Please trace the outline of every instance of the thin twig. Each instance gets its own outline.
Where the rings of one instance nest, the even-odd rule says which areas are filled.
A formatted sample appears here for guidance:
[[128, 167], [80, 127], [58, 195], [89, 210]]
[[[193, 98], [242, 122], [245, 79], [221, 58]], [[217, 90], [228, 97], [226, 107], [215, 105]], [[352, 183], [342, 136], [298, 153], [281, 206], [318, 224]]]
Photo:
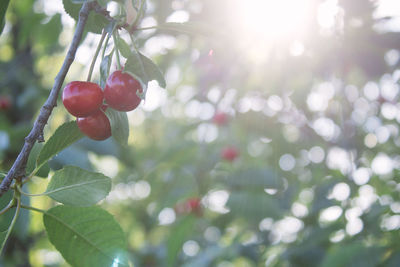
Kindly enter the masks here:
[[105, 51], [106, 51], [109, 40], [111, 36], [111, 34], [108, 34], [104, 44], [102, 52], [101, 59], [103, 59], [105, 55]]
[[145, 3], [145, 0], [141, 0], [140, 3], [139, 10], [134, 21], [128, 30], [129, 33], [131, 34], [135, 31], [140, 20], [143, 15]]
[[59, 72], [55, 79], [55, 82], [49, 96], [44, 105], [43, 105], [31, 131], [25, 139], [25, 143], [13, 165], [7, 175], [0, 184], [0, 197], [9, 190], [13, 179], [21, 180], [26, 174], [26, 166], [29, 155], [34, 144], [43, 134], [43, 130], [53, 109], [56, 105], [59, 92], [70, 66], [74, 60], [77, 49], [80, 42], [85, 25], [90, 11], [93, 7], [93, 2], [86, 1], [80, 10], [79, 17], [73, 39], [69, 49], [67, 55]]

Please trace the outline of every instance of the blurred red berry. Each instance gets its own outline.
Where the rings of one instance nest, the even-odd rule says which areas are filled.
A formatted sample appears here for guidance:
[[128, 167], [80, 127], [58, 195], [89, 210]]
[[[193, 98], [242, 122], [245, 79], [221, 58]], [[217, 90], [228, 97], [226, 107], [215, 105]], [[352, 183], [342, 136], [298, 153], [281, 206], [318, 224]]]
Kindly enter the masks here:
[[202, 210], [201, 203], [199, 198], [191, 198], [186, 201], [186, 205], [190, 211], [192, 213], [200, 216], [201, 214], [202, 216]]
[[10, 98], [6, 96], [0, 96], [0, 110], [8, 110], [11, 106], [12, 104]]
[[228, 147], [226, 147], [222, 149], [221, 153], [221, 157], [225, 160], [232, 162], [233, 161], [239, 156], [239, 152], [238, 149], [232, 146]]
[[200, 198], [189, 198], [191, 199], [187, 199], [185, 202], [177, 203], [174, 208], [175, 212], [179, 215], [190, 214], [194, 214], [198, 216], [201, 216], [202, 214], [202, 209], [201, 202]]
[[229, 118], [227, 114], [223, 112], [218, 112], [214, 115], [213, 120], [213, 121], [216, 125], [221, 126], [226, 125], [228, 122]]

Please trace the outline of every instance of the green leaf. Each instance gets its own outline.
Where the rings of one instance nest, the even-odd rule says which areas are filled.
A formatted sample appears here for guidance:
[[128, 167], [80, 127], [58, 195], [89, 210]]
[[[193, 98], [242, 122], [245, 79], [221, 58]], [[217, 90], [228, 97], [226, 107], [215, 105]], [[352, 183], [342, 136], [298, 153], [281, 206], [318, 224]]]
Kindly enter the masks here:
[[[22, 209], [19, 213], [14, 229], [14, 233], [17, 237], [22, 239], [26, 237], [28, 232], [28, 227], [30, 222], [29, 211]], [[15, 207], [0, 215], [0, 231], [7, 231], [7, 230], [12, 222], [15, 214]], [[0, 199], [0, 210], [4, 209], [9, 203], [13, 197], [13, 190], [10, 190], [4, 194]], [[22, 195], [21, 198], [21, 203], [24, 205], [30, 205], [30, 198], [26, 196]]]
[[[26, 170], [28, 174], [29, 174], [35, 170], [36, 166], [36, 161], [40, 152], [43, 147], [43, 143], [35, 143], [32, 149], [28, 159]], [[47, 162], [38, 170], [37, 169], [35, 175], [39, 177], [46, 178], [47, 178], [50, 168]]]
[[274, 189], [283, 189], [284, 184], [282, 178], [275, 172], [268, 169], [258, 168], [250, 169], [240, 171], [227, 178], [227, 183], [235, 188], [240, 188], [260, 190], [264, 190], [265, 188]]
[[354, 244], [341, 245], [330, 250], [320, 266], [323, 267], [344, 267], [348, 266], [359, 267], [371, 267], [378, 266], [380, 262], [384, 252], [382, 248], [376, 247], [366, 247], [360, 243], [352, 243]]
[[87, 30], [94, 33], [101, 34], [103, 29], [107, 26], [109, 22], [108, 21], [105, 17], [99, 14], [92, 12], [89, 15], [87, 22], [86, 29]]
[[61, 205], [50, 209], [43, 215], [44, 224], [50, 241], [62, 255], [67, 262], [72, 266], [87, 267], [106, 267], [115, 266], [118, 262], [118, 267], [125, 266], [129, 266], [126, 254], [126, 243], [125, 236], [121, 228], [111, 214], [97, 207], [74, 207]]
[[0, 254], [2, 254], [4, 247], [9, 237], [12, 230], [12, 229], [11, 225], [6, 231], [0, 232]]
[[[49, 164], [53, 170], [59, 170], [68, 165], [78, 166], [79, 167], [87, 170], [91, 170], [93, 166], [92, 165], [90, 161], [88, 156], [88, 152], [77, 144], [75, 143], [63, 150], [55, 156], [49, 161]], [[83, 140], [90, 140], [87, 138], [83, 138]], [[92, 142], [96, 142], [98, 141], [94, 141]]]
[[113, 50], [111, 53], [103, 58], [100, 65], [100, 87], [104, 89], [106, 82], [107, 79], [109, 75], [112, 58]]
[[1, 232], [0, 233], [0, 253], [1, 253], [7, 240], [7, 238], [8, 230], [5, 231]]
[[63, 6], [66, 13], [76, 21], [78, 20], [79, 16], [79, 12], [82, 5], [80, 4], [76, 4], [74, 3], [70, 0], [63, 0]]
[[[108, 20], [103, 16], [94, 12], [91, 12], [88, 17], [85, 28], [87, 31], [100, 34], [104, 28], [109, 24]], [[75, 1], [78, 3], [74, 3], [74, 1], [68, 0], [63, 0], [63, 4], [65, 12], [69, 15], [76, 21], [78, 21], [79, 16], [79, 12], [81, 8], [82, 4], [79, 0]]]
[[[13, 212], [10, 212], [10, 210], [0, 216], [0, 231], [3, 231], [7, 229], [11, 223], [13, 216]], [[4, 209], [9, 203], [12, 199], [13, 198], [13, 194], [12, 190], [8, 190], [0, 199], [0, 210]]]
[[229, 197], [227, 204], [232, 213], [238, 216], [242, 216], [248, 220], [257, 221], [266, 217], [278, 218], [281, 216], [281, 212], [279, 204], [277, 200], [268, 195], [264, 192], [259, 193], [257, 192], [232, 192]]
[[124, 39], [118, 36], [117, 41], [118, 50], [120, 51], [122, 56], [126, 58], [128, 58], [131, 54], [132, 53], [130, 48], [129, 46]]
[[[8, 211], [0, 216], [0, 255], [1, 253], [3, 248], [6, 242], [9, 229], [11, 222], [13, 218], [13, 214], [12, 214], [9, 209]], [[11, 191], [7, 191], [0, 199], [0, 210], [4, 209], [12, 199], [13, 198], [13, 194]]]
[[43, 49], [49, 48], [49, 47], [58, 45], [58, 39], [63, 27], [61, 20], [61, 14], [56, 14], [45, 24], [38, 24], [41, 26], [34, 28], [34, 30], [35, 42], [39, 44], [45, 48]]
[[58, 153], [70, 145], [78, 140], [84, 136], [80, 131], [75, 121], [64, 123], [64, 124], [60, 126], [45, 144], [39, 154], [37, 161], [37, 168], [39, 168], [46, 162]]
[[218, 245], [209, 245], [203, 249], [202, 248], [201, 252], [192, 259], [185, 262], [182, 266], [183, 267], [197, 267], [212, 266], [212, 262], [214, 262], [216, 258], [222, 257], [225, 255], [223, 254], [232, 253], [238, 253], [236, 247], [238, 247], [237, 244], [233, 244], [230, 246], [226, 246], [222, 247]]
[[15, 212], [12, 220], [6, 231], [1, 232], [0, 235], [0, 242], [1, 240], [0, 247], [0, 254], [1, 254], [3, 250], [7, 240], [9, 237], [15, 226], [20, 213], [20, 204], [17, 204], [17, 209], [16, 207]]
[[301, 242], [294, 244], [287, 248], [285, 253], [286, 257], [292, 260], [292, 261], [301, 262], [303, 266], [319, 266], [325, 254], [325, 244], [332, 234], [336, 231], [343, 228], [343, 225], [337, 224], [331, 224], [325, 227], [320, 227], [315, 225], [311, 226], [307, 229], [307, 233], [302, 238]]
[[5, 23], [5, 16], [10, 0], [2, 0], [0, 3], [0, 24], [1, 22], [0, 34], [2, 33]]
[[111, 108], [108, 108], [105, 113], [110, 121], [112, 135], [117, 142], [123, 146], [127, 144], [129, 135], [129, 128], [128, 119], [126, 113], [127, 112], [120, 112], [115, 110]]
[[328, 197], [327, 197], [329, 193], [332, 189], [338, 182], [337, 180], [333, 179], [328, 179], [330, 180], [325, 180], [317, 184], [314, 190], [314, 200], [312, 203], [310, 210], [310, 214], [316, 214], [320, 212], [321, 210], [334, 205], [335, 203], [336, 202], [332, 199], [328, 199]]
[[108, 177], [100, 173], [90, 172], [75, 166], [66, 166], [66, 167], [56, 172], [53, 176], [44, 194], [59, 202], [67, 205], [82, 206], [89, 206], [95, 204], [106, 197], [109, 193], [111, 189], [111, 179]]
[[383, 266], [388, 267], [398, 267], [400, 264], [400, 253], [398, 252], [396, 252], [391, 255], [390, 256], [385, 262]]
[[188, 239], [189, 234], [193, 232], [194, 222], [195, 224], [196, 218], [193, 216], [187, 216], [184, 218], [172, 229], [171, 234], [167, 242], [168, 253], [167, 256], [167, 267], [171, 267], [176, 266], [176, 260], [179, 253], [182, 248], [183, 243]]
[[107, 7], [107, 4], [112, 1], [110, 0], [97, 0], [98, 3], [103, 7]]
[[166, 82], [164, 77], [161, 71], [155, 63], [150, 59], [139, 53], [133, 52], [127, 59], [125, 66], [124, 71], [131, 73], [133, 76], [138, 77], [146, 86], [151, 80], [156, 80], [161, 87], [166, 88]]

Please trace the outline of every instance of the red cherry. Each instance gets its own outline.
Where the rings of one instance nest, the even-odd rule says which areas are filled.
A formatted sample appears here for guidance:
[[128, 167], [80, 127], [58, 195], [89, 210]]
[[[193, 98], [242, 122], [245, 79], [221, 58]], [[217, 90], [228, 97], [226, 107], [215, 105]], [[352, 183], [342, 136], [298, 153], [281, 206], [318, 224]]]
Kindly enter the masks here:
[[[77, 118], [77, 124], [80, 130], [87, 136], [92, 139], [97, 140], [104, 140], [110, 137], [111, 135], [111, 128], [109, 120], [102, 110], [98, 110], [97, 112], [87, 117], [81, 118]], [[102, 109], [104, 110], [107, 108], [103, 106]]]
[[183, 202], [179, 203], [175, 205], [174, 209], [177, 214], [180, 215], [187, 214], [191, 213], [197, 215], [197, 216], [201, 216], [202, 215], [202, 211], [201, 200], [198, 198], [190, 198]]
[[227, 148], [222, 149], [221, 153], [221, 157], [225, 160], [232, 162], [233, 161], [239, 156], [239, 152], [235, 147], [231, 146], [229, 147], [225, 147]]
[[197, 214], [201, 213], [201, 203], [199, 198], [191, 198], [186, 201], [186, 206], [189, 208], [190, 212]]
[[226, 113], [222, 112], [218, 112], [214, 114], [213, 121], [216, 125], [221, 126], [226, 125], [228, 122], [229, 117], [228, 116]]
[[129, 74], [119, 70], [114, 72], [108, 77], [104, 91], [104, 96], [105, 100], [110, 107], [119, 111], [130, 111], [135, 109], [141, 102], [141, 98], [136, 94], [142, 92], [142, 88], [140, 83]]
[[8, 110], [11, 106], [12, 104], [10, 98], [6, 96], [0, 96], [0, 110]]
[[96, 112], [101, 107], [103, 100], [103, 92], [97, 84], [90, 82], [74, 81], [67, 84], [63, 90], [62, 99], [64, 105], [68, 112], [73, 115], [77, 117], [86, 117]]

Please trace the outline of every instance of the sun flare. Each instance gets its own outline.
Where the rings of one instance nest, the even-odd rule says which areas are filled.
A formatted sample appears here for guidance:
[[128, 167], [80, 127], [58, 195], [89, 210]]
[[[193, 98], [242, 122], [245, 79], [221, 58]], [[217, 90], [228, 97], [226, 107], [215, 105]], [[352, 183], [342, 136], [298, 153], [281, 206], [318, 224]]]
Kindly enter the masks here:
[[307, 29], [308, 22], [311, 16], [312, 8], [312, 0], [278, 0], [257, 0], [243, 1], [237, 0], [237, 7], [241, 17], [240, 21], [243, 30], [247, 32], [250, 35], [257, 35], [259, 38], [273, 40], [280, 40], [285, 39], [303, 32]]
[[295, 56], [301, 55], [305, 49], [304, 44], [311, 40], [318, 30], [331, 31], [335, 25], [338, 12], [338, 0], [326, 0], [322, 1], [312, 0], [235, 0], [233, 7], [235, 11], [230, 13], [231, 21], [238, 37], [238, 47], [245, 48], [249, 58], [253, 63], [262, 62], [270, 56], [270, 52], [274, 53], [278, 50], [280, 51], [284, 50]]

